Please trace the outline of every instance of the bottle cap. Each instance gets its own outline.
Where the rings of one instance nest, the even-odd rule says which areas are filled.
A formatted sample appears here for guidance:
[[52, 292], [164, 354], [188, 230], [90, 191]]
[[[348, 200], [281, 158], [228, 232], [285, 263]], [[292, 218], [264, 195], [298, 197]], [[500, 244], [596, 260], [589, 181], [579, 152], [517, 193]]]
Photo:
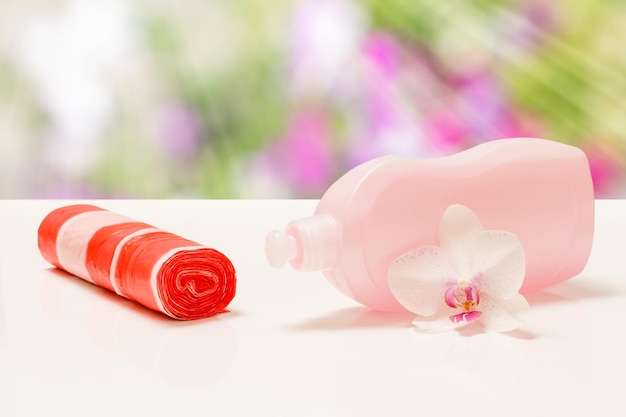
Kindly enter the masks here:
[[297, 244], [295, 238], [291, 235], [282, 233], [275, 230], [267, 234], [265, 242], [265, 251], [266, 257], [270, 265], [275, 268], [281, 268], [289, 261], [295, 258], [297, 254]]

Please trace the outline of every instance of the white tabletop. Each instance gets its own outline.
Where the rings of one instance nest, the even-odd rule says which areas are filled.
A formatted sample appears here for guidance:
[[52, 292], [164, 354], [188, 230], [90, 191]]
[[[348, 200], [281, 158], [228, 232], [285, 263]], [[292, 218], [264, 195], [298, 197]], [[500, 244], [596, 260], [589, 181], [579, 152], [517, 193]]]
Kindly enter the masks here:
[[72, 416], [156, 415], [267, 416], [578, 416], [623, 416], [626, 375], [626, 201], [597, 201], [595, 245], [588, 266], [581, 275], [528, 298], [532, 307], [524, 327], [510, 334], [419, 334], [411, 328], [411, 313], [388, 314], [372, 312], [339, 293], [319, 273], [300, 273], [289, 269], [275, 270], [269, 267], [262, 252], [266, 232], [283, 228], [289, 220], [312, 214], [317, 201], [128, 201], [110, 200], [90, 202], [219, 249], [233, 261], [238, 275], [237, 295], [230, 305], [231, 312], [196, 322], [176, 322], [50, 267], [38, 252], [36, 235], [39, 222], [50, 211], [71, 201], [0, 201], [0, 417], [47, 415]]

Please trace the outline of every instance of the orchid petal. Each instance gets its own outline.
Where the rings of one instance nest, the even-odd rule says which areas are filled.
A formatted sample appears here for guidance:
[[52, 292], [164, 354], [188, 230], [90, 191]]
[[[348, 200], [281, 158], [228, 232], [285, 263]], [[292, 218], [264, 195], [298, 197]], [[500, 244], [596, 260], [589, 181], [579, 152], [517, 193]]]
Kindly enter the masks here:
[[409, 252], [392, 262], [388, 271], [388, 282], [390, 290], [399, 303], [408, 310], [422, 316], [432, 316], [437, 310], [441, 304], [445, 288], [444, 284], [454, 273], [450, 265], [450, 260], [445, 251], [441, 248], [433, 246], [425, 246]]
[[523, 323], [522, 316], [529, 308], [527, 300], [521, 294], [517, 294], [506, 300], [499, 300], [495, 298], [488, 297], [483, 304], [483, 313], [480, 319], [481, 323], [487, 331], [500, 332], [504, 332], [513, 330], [517, 328]]
[[448, 207], [443, 214], [439, 226], [439, 246], [446, 250], [452, 260], [454, 269], [463, 277], [467, 276], [471, 273], [470, 249], [476, 236], [481, 232], [483, 228], [480, 221], [473, 211], [462, 205], [456, 204]]
[[508, 299], [517, 294], [523, 282], [525, 273], [525, 256], [522, 244], [514, 234], [508, 232], [496, 230], [482, 231], [476, 237], [470, 252], [470, 256], [473, 262], [471, 270], [478, 274], [482, 291], [492, 297], [503, 299]]

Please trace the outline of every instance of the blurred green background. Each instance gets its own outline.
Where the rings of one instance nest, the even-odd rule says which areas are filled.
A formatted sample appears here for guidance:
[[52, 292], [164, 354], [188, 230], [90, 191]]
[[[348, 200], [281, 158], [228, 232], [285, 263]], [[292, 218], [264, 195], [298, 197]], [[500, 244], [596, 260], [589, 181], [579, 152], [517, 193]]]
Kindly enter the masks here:
[[626, 127], [626, 2], [618, 0], [229, 0], [5, 0], [0, 8], [0, 198], [318, 198], [337, 177], [356, 165], [379, 155], [398, 154], [420, 159], [444, 156], [486, 141], [507, 137], [528, 136], [547, 138], [580, 146], [588, 155], [598, 199], [626, 197], [625, 165]]

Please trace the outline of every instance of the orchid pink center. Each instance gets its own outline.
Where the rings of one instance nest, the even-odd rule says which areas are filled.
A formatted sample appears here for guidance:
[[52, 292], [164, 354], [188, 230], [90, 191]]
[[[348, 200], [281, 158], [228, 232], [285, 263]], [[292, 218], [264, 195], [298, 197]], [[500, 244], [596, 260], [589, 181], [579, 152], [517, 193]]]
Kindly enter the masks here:
[[461, 279], [455, 282], [448, 284], [444, 296], [446, 304], [452, 308], [461, 311], [450, 316], [450, 320], [456, 323], [470, 323], [479, 318], [483, 314], [478, 308], [480, 301], [480, 294], [477, 284], [480, 274], [476, 274], [469, 280]]

